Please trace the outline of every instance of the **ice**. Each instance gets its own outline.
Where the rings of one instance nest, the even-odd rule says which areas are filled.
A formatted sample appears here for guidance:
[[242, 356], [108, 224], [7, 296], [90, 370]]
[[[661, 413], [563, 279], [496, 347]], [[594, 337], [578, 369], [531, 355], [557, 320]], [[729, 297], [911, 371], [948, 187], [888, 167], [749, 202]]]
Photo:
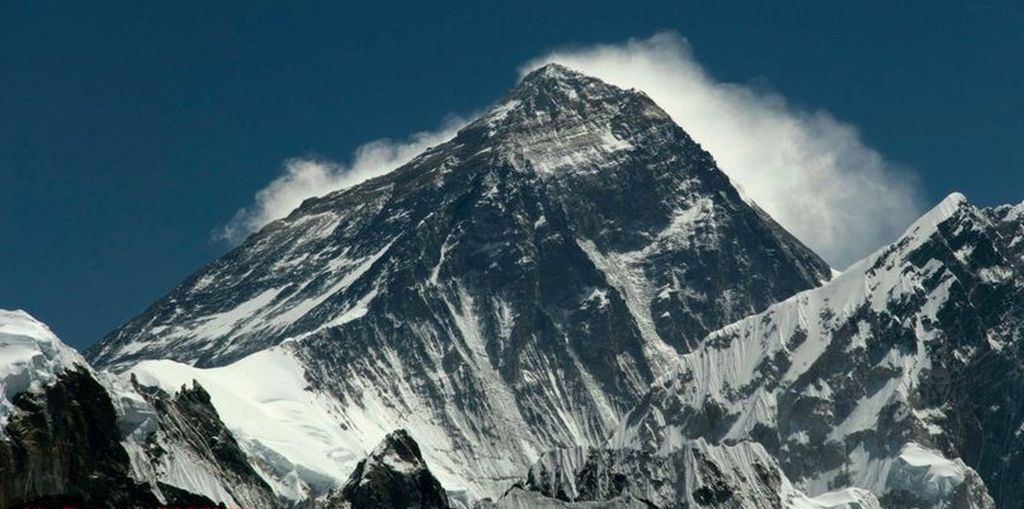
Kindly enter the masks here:
[[14, 311], [0, 310], [0, 434], [14, 409], [11, 400], [17, 394], [25, 391], [38, 392], [57, 381], [60, 374], [69, 369], [80, 366], [87, 369], [88, 364], [78, 353], [61, 342], [46, 325], [38, 321], [26, 312], [19, 310]]

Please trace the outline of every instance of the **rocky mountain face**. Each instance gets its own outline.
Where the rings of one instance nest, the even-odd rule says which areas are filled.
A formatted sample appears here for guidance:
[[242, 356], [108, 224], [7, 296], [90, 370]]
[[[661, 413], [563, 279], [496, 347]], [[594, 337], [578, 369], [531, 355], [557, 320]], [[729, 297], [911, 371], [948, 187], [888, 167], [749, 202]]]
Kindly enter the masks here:
[[603, 502], [612, 507], [629, 507], [639, 504], [649, 508], [688, 508], [705, 507], [745, 509], [769, 508], [870, 509], [882, 507], [874, 495], [863, 489], [843, 489], [814, 498], [808, 497], [793, 486], [774, 458], [759, 444], [747, 441], [729, 445], [713, 445], [701, 438], [660, 451], [623, 448], [617, 449], [583, 447], [546, 452], [531, 468], [526, 479], [496, 503], [497, 507], [516, 507], [525, 493], [534, 494], [533, 503], [539, 506], [564, 504], [585, 506]]
[[[850, 486], [871, 490], [886, 507], [1010, 507], [1022, 499], [1021, 432], [1024, 426], [1020, 340], [1024, 329], [1024, 273], [1022, 213], [1024, 206], [978, 209], [960, 195], [952, 195], [909, 228], [898, 241], [858, 263], [826, 285], [802, 293], [709, 335], [697, 349], [683, 356], [675, 371], [658, 382], [607, 443], [608, 453], [628, 458], [611, 461], [621, 471], [631, 467], [631, 455], [654, 456], [643, 464], [659, 475], [669, 471], [659, 465], [696, 441], [714, 444], [756, 443], [778, 461], [782, 471], [798, 488], [815, 495]], [[540, 492], [573, 494], [565, 481], [558, 483], [533, 483]], [[657, 475], [629, 476], [649, 490], [658, 488]], [[558, 475], [571, 477], [580, 468], [565, 466]], [[601, 489], [584, 490], [600, 498]]]
[[[115, 508], [174, 504], [215, 506], [211, 499], [165, 483], [162, 478], [139, 476], [123, 429], [133, 424], [115, 403], [120, 393], [108, 385], [109, 376], [95, 373], [77, 352], [63, 344], [47, 327], [24, 312], [0, 310], [0, 462], [0, 508], [71, 506], [85, 508]], [[164, 414], [153, 412], [154, 418]]]
[[[132, 390], [131, 397], [126, 399], [124, 390], [115, 392], [123, 399], [119, 422], [122, 430], [129, 433], [123, 445], [132, 453], [133, 466], [139, 478], [149, 481], [154, 491], [163, 498], [168, 498], [167, 494], [183, 490], [194, 492], [231, 507], [272, 508], [282, 505], [269, 486], [251, 465], [249, 458], [223, 423], [202, 386], [195, 382], [189, 387], [182, 386], [173, 396], [156, 387], [141, 386], [133, 377], [130, 381]], [[142, 422], [132, 416], [147, 415]], [[136, 399], [139, 394], [143, 397], [141, 402]]]
[[386, 436], [367, 458], [360, 462], [342, 488], [328, 497], [322, 506], [326, 508], [361, 508], [402, 509], [406, 508], [449, 509], [448, 496], [438, 480], [432, 475], [421, 455], [418, 445], [405, 430], [396, 430]]
[[242, 507], [723, 508], [873, 509], [883, 507], [971, 508], [1014, 507], [1024, 494], [1024, 204], [982, 209], [953, 194], [911, 226], [898, 240], [833, 278], [827, 265], [735, 190], [707, 153], [648, 98], [551, 64], [530, 74], [495, 107], [455, 136], [385, 176], [309, 201], [198, 273], [88, 352], [98, 371], [25, 313], [0, 313], [0, 508], [70, 499], [82, 506], [172, 503]]
[[0, 508], [18, 508], [55, 502], [71, 502], [87, 507], [114, 507], [138, 504], [158, 504], [158, 500], [145, 486], [132, 478], [128, 455], [120, 445], [115, 413], [104, 388], [82, 368], [63, 372], [52, 385], [41, 391], [21, 392], [13, 398], [12, 403], [15, 409], [5, 427], [0, 442]]
[[[476, 498], [501, 494], [544, 449], [600, 443], [654, 381], [710, 332], [830, 278], [826, 264], [738, 194], [708, 154], [641, 92], [617, 88], [553, 64], [531, 73], [500, 104], [452, 138], [383, 177], [305, 203], [285, 219], [272, 223], [96, 345], [87, 355], [99, 366], [118, 371], [145, 371], [152, 381], [190, 369], [211, 393], [213, 404], [240, 404], [217, 374], [256, 357], [287, 369], [286, 382], [315, 396], [298, 395], [303, 413], [325, 416], [323, 435], [337, 436], [337, 443], [372, 444], [397, 426], [409, 429], [444, 486]], [[232, 430], [278, 493], [317, 494], [351, 470], [364, 450], [325, 450], [312, 470], [292, 446], [240, 421]], [[256, 410], [297, 435], [307, 432], [282, 412], [262, 406]]]

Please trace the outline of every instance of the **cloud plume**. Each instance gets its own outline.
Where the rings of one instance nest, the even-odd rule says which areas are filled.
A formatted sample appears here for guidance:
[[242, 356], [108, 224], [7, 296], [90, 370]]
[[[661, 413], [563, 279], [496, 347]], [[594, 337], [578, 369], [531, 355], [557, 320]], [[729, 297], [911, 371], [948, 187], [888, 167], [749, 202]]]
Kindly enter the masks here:
[[293, 158], [285, 161], [283, 174], [256, 193], [253, 204], [237, 211], [228, 223], [214, 231], [213, 237], [237, 245], [250, 234], [272, 221], [284, 217], [300, 205], [303, 200], [349, 187], [397, 168], [428, 148], [444, 142], [453, 137], [467, 122], [461, 117], [452, 116], [445, 120], [437, 130], [417, 133], [405, 140], [397, 141], [386, 139], [378, 140], [361, 145], [355, 152], [351, 163], [346, 165], [320, 159]]
[[717, 81], [694, 59], [686, 40], [673, 33], [661, 33], [650, 38], [617, 44], [559, 50], [525, 64], [519, 71], [523, 74], [548, 62], [557, 62], [616, 85], [644, 91], [715, 158], [721, 168], [746, 195], [837, 268], [845, 267], [898, 235], [922, 211], [914, 177], [896, 167], [861, 141], [857, 129], [822, 111], [809, 112], [790, 106], [781, 95], [760, 91], [752, 87]]
[[[521, 66], [521, 75], [548, 62], [558, 62], [618, 86], [643, 90], [716, 159], [719, 165], [742, 192], [833, 265], [841, 269], [896, 237], [922, 210], [914, 175], [902, 171], [873, 149], [865, 145], [855, 127], [840, 121], [825, 111], [806, 111], [788, 104], [783, 96], [741, 84], [718, 82], [693, 57], [686, 40], [674, 33], [661, 33], [646, 39], [635, 39], [623, 43], [556, 50]], [[285, 161], [283, 174], [257, 193], [253, 204], [238, 211], [230, 222], [215, 232], [216, 237], [236, 243], [272, 220], [284, 217], [305, 199], [348, 187], [396, 168], [429, 147], [450, 139], [467, 121], [453, 117], [435, 131], [418, 133], [403, 141], [380, 140], [361, 146], [347, 165], [322, 160], [296, 159]]]

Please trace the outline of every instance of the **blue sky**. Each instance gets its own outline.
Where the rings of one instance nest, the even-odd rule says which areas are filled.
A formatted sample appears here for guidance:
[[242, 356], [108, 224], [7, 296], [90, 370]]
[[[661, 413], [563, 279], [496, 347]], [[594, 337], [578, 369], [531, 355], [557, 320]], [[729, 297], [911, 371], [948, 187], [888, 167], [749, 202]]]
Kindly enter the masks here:
[[355, 149], [367, 141], [437, 129], [446, 116], [478, 112], [515, 84], [521, 65], [559, 48], [584, 49], [670, 31], [687, 39], [693, 57], [717, 82], [736, 83], [762, 94], [780, 94], [794, 110], [823, 111], [859, 131], [859, 141], [883, 155], [888, 165], [916, 176], [922, 203], [932, 203], [954, 189], [985, 205], [1024, 200], [1024, 29], [1024, 9], [1019, 2], [930, 3], [926, 9], [900, 3], [832, 2], [768, 5], [757, 2], [586, 2], [462, 2], [439, 6], [379, 3], [359, 7], [326, 2], [287, 6], [256, 2], [209, 2], [91, 6], [45, 2], [0, 3], [0, 276], [0, 308], [23, 308], [47, 323], [72, 346], [87, 347], [229, 247], [210, 237], [282, 172], [283, 162], [295, 156], [349, 162]]

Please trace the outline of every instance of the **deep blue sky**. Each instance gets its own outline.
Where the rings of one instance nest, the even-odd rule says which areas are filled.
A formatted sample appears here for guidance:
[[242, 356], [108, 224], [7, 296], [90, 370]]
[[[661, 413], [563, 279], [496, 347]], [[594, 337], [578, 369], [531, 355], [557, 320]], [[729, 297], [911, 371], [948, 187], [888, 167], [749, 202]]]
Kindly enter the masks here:
[[867, 144], [919, 173], [930, 201], [960, 189], [979, 205], [1024, 200], [1024, 8], [1019, 1], [961, 6], [956, 2], [929, 3], [929, 8], [865, 6], [863, 2], [784, 2], [774, 6], [728, 2], [601, 2], [467, 2], [451, 7], [375, 2], [372, 8], [302, 2], [302, 7], [243, 2], [131, 3], [88, 8], [83, 2], [30, 2], [0, 3], [0, 308], [24, 308], [47, 323], [70, 344], [83, 348], [141, 310], [188, 275], [227, 249], [209, 236], [280, 171], [283, 159], [307, 154], [345, 161], [361, 142], [434, 128], [446, 114], [472, 112], [496, 99], [515, 82], [517, 65], [554, 47], [646, 37], [660, 30], [675, 30], [691, 42], [697, 58], [718, 79], [769, 86], [800, 106], [825, 109], [860, 128]]

